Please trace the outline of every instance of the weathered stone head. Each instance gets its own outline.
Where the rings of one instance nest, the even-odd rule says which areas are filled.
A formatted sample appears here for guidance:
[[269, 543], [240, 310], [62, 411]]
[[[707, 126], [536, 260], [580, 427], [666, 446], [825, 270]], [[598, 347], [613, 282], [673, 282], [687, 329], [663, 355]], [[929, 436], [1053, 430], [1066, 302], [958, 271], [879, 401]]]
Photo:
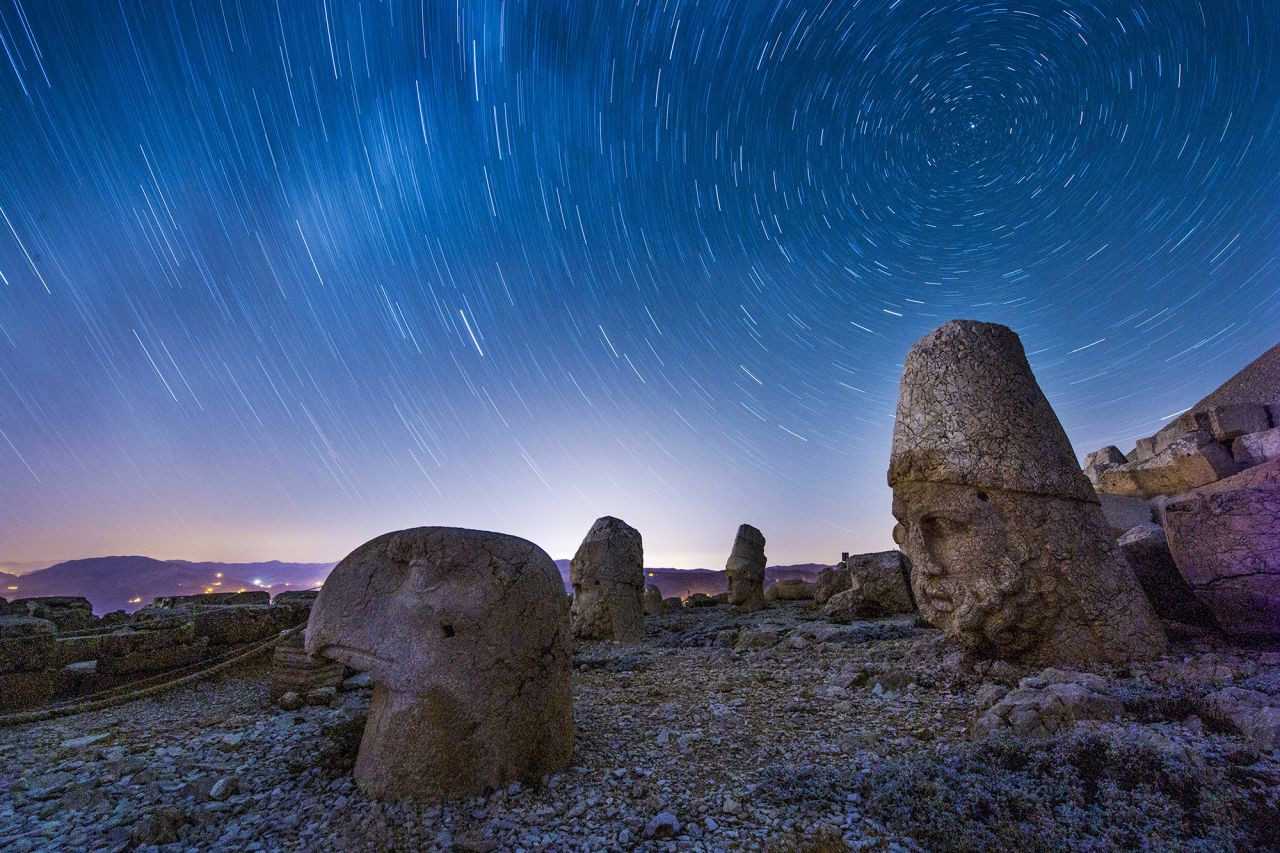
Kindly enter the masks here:
[[614, 640], [620, 642], [641, 642], [644, 636], [643, 607], [644, 574], [642, 537], [638, 531], [620, 519], [608, 516], [596, 520], [570, 562], [570, 579], [573, 589], [572, 622], [574, 637], [589, 640]]
[[918, 342], [906, 357], [888, 477], [894, 491], [895, 539], [911, 562], [911, 586], [923, 616], [978, 654], [1045, 664], [1147, 658], [1162, 652], [1164, 636], [1125, 559], [1114, 546], [1093, 489], [1079, 467], [1067, 437], [1033, 375], [1018, 337], [1007, 327], [971, 321], [951, 321]]
[[537, 545], [511, 535], [454, 528], [425, 527], [385, 534], [353, 550], [329, 575], [312, 609], [306, 630], [305, 649], [370, 673], [375, 684], [370, 712], [355, 767], [356, 784], [372, 796], [430, 801], [476, 794], [518, 780], [533, 781], [568, 764], [573, 736], [568, 613], [561, 578], [551, 559]]
[[758, 611], [765, 606], [764, 589], [766, 558], [764, 549], [766, 540], [761, 531], [749, 524], [743, 524], [738, 529], [730, 556], [726, 563], [726, 570], [728, 586], [728, 602], [742, 612]]

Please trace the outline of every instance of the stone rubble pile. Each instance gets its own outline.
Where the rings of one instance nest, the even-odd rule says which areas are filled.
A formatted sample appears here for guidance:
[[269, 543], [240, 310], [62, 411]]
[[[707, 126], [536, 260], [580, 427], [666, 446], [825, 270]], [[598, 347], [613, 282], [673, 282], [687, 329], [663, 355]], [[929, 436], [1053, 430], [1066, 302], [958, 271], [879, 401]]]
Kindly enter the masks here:
[[[1083, 469], [1105, 502], [1125, 502], [1136, 538], [1153, 539], [1150, 524], [1163, 526], [1169, 560], [1180, 576], [1180, 583], [1169, 576], [1163, 555], [1153, 559], [1151, 546], [1132, 556], [1141, 581], [1145, 569], [1159, 572], [1143, 581], [1144, 588], [1163, 617], [1203, 625], [1208, 617], [1229, 634], [1246, 640], [1280, 638], [1280, 349], [1277, 345], [1152, 436], [1139, 440], [1127, 455], [1113, 445], [1088, 455]], [[1197, 600], [1199, 612], [1186, 599], [1187, 590]]]

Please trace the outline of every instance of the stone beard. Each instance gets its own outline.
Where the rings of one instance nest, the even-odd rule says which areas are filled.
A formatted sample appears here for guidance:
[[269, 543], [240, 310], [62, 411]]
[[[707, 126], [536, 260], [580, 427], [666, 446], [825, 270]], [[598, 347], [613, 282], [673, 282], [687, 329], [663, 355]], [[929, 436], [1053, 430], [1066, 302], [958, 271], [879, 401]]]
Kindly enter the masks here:
[[[1082, 659], [1119, 660], [1150, 655], [1160, 647], [1141, 633], [1122, 636], [1133, 615], [1124, 610], [1146, 604], [1132, 601], [1121, 581], [1128, 568], [1110, 546], [1097, 505], [1073, 499], [945, 483], [899, 482], [894, 491], [895, 536], [911, 563], [911, 585], [922, 615], [975, 654], [1047, 665]], [[1098, 567], [1102, 571], [1084, 571], [1081, 567]]]

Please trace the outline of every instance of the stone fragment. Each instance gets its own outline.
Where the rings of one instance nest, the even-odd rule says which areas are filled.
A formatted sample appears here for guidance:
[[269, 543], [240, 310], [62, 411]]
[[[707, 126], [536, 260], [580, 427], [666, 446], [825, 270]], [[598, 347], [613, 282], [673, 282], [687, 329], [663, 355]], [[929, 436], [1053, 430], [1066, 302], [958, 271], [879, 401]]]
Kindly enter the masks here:
[[1208, 419], [1208, 427], [1215, 440], [1219, 442], [1230, 442], [1243, 435], [1267, 431], [1271, 426], [1266, 405], [1259, 403], [1238, 403], [1229, 405], [1209, 407], [1205, 412]]
[[1235, 727], [1258, 751], [1267, 752], [1280, 747], [1280, 699], [1257, 691], [1235, 687], [1226, 687], [1207, 696], [1205, 702], [1211, 716]]
[[303, 704], [302, 696], [298, 693], [293, 691], [287, 691], [278, 698], [277, 702], [283, 710], [291, 711], [295, 711], [301, 708]]
[[17, 612], [24, 612], [29, 616], [54, 622], [59, 632], [77, 631], [94, 627], [97, 620], [92, 611], [92, 606], [88, 599], [78, 596], [45, 596], [20, 599], [12, 601], [9, 607]]
[[859, 603], [858, 595], [851, 590], [847, 590], [834, 594], [823, 606], [822, 611], [824, 616], [831, 622], [843, 625], [854, 621], [859, 618], [857, 611]]
[[1280, 638], [1280, 483], [1223, 490], [1197, 491], [1165, 506], [1164, 517], [1170, 550], [1179, 572], [1212, 613], [1224, 631], [1239, 638]]
[[1110, 468], [1126, 464], [1128, 460], [1122, 452], [1114, 446], [1108, 446], [1087, 455], [1083, 468], [1084, 473], [1095, 486], [1098, 484], [1101, 473]]
[[909, 577], [901, 551], [894, 550], [849, 556], [847, 563], [851, 582], [849, 603], [856, 618], [879, 618], [915, 611], [915, 606], [910, 588]]
[[1231, 452], [1234, 460], [1241, 466], [1253, 466], [1272, 460], [1280, 459], [1280, 426], [1266, 430], [1240, 436], [1233, 441]]
[[741, 524], [738, 530], [726, 566], [728, 589], [727, 601], [741, 612], [752, 612], [760, 610], [764, 605], [764, 585], [766, 561], [765, 552], [765, 537], [758, 529], [748, 524]]
[[657, 616], [662, 614], [664, 609], [662, 593], [659, 587], [651, 583], [646, 583], [644, 587], [643, 596], [643, 608], [645, 616]]
[[[562, 581], [554, 562], [537, 545], [510, 535], [454, 528], [426, 527], [385, 534], [357, 548], [330, 573], [314, 606], [306, 630], [305, 649], [369, 672], [374, 682], [369, 716], [353, 772], [357, 785], [372, 797], [434, 801], [476, 795], [517, 781], [535, 783], [568, 765], [573, 750], [573, 711], [570, 680], [570, 625]], [[638, 613], [640, 584], [634, 588]]]
[[1098, 495], [1103, 515], [1113, 534], [1117, 538], [1136, 526], [1151, 522], [1154, 516], [1153, 508], [1147, 500], [1137, 497], [1099, 493]]
[[814, 600], [816, 605], [823, 605], [835, 594], [849, 589], [851, 583], [848, 568], [846, 562], [823, 569], [819, 574], [815, 584]]
[[578, 639], [615, 641], [631, 643], [643, 641], [643, 594], [644, 580], [642, 540], [640, 533], [619, 519], [607, 516], [595, 522], [572, 559], [570, 566], [570, 580], [574, 590], [572, 610], [573, 636]]
[[1025, 737], [1050, 737], [1063, 733], [1082, 720], [1109, 720], [1124, 712], [1123, 703], [1100, 692], [1105, 683], [1095, 675], [1059, 672], [1051, 678], [1024, 679], [1019, 687], [1006, 693], [978, 718], [974, 726], [974, 735], [982, 739], [1005, 729]]
[[815, 584], [800, 578], [788, 578], [775, 583], [764, 589], [764, 598], [768, 601], [792, 601], [813, 600], [815, 591]]
[[682, 609], [684, 602], [677, 596], [662, 598], [663, 610], [668, 613]]
[[907, 356], [901, 385], [888, 480], [894, 492], [895, 537], [911, 565], [911, 585], [922, 616], [977, 655], [1042, 665], [1155, 658], [1165, 650], [1165, 637], [1125, 558], [1117, 549], [1088, 478], [1082, 473], [1064, 430], [1034, 378], [1017, 335], [1004, 326], [952, 320], [917, 343]]
[[277, 702], [286, 693], [292, 692], [302, 696], [317, 688], [337, 686], [343, 683], [344, 666], [340, 662], [321, 656], [308, 655], [304, 648], [302, 635], [298, 634], [283, 640], [275, 646], [272, 656], [272, 666], [268, 684], [268, 697]]
[[649, 838], [655, 838], [659, 839], [672, 838], [680, 832], [681, 824], [675, 815], [669, 812], [660, 812], [647, 822], [644, 829], [644, 837]]
[[225, 592], [157, 597], [149, 607], [163, 609], [181, 608], [192, 606], [221, 606], [259, 604], [269, 604], [271, 595], [265, 590], [252, 590], [240, 592]]
[[1216, 627], [1212, 613], [1198, 598], [1179, 572], [1171, 554], [1164, 529], [1151, 522], [1145, 522], [1127, 531], [1117, 542], [1127, 558], [1137, 579], [1157, 615], [1165, 619], [1205, 627]]
[[715, 598], [704, 593], [693, 593], [684, 600], [682, 606], [686, 608], [695, 608], [715, 606], [718, 602]]
[[1238, 473], [1239, 466], [1228, 451], [1207, 432], [1200, 431], [1180, 437], [1158, 453], [1147, 459], [1107, 469], [1100, 474], [1098, 490], [1110, 494], [1148, 498], [1160, 495], [1176, 495]]

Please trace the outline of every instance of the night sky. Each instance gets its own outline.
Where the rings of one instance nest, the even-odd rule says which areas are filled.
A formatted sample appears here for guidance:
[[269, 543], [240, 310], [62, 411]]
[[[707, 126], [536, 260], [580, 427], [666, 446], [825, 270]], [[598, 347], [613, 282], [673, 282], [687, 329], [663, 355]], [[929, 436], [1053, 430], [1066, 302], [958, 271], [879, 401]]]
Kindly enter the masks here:
[[616, 514], [642, 530], [648, 565], [722, 566], [739, 522], [763, 529], [771, 563], [822, 561], [891, 545], [886, 467], [901, 361], [914, 340], [954, 316], [1006, 323], [1020, 332], [1040, 381], [1080, 453], [1149, 434], [1280, 338], [1280, 5], [1273, 0], [1003, 0], [436, 2], [233, 0], [0, 2], [0, 558], [32, 561], [124, 552], [197, 559], [337, 559], [376, 533], [428, 523], [514, 532], [568, 557], [597, 515]]

